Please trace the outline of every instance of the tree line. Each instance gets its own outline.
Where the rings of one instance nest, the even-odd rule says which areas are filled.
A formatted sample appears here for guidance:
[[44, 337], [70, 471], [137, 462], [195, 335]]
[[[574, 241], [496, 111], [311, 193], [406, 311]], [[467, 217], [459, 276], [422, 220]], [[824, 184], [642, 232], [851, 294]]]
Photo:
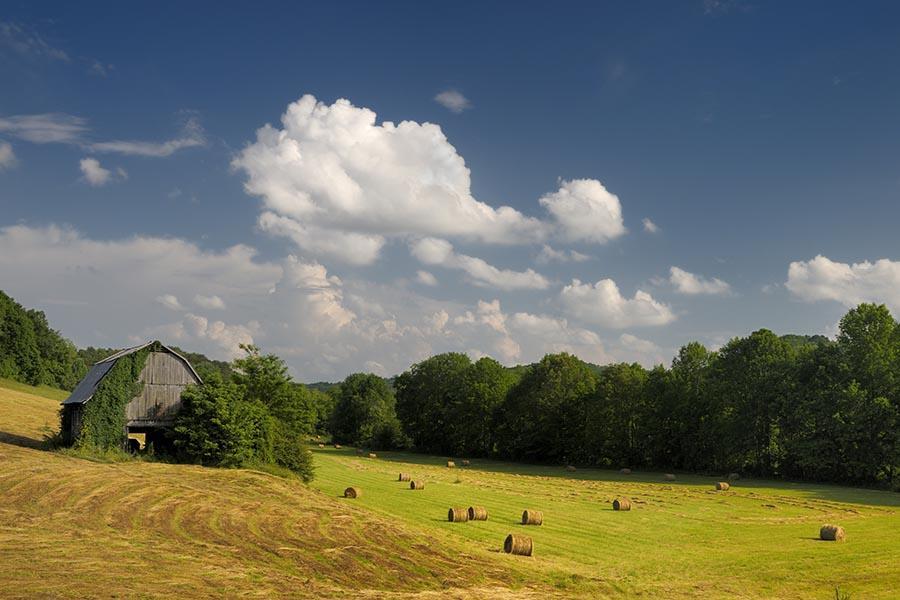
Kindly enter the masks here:
[[451, 456], [489, 456], [520, 461], [612, 467], [672, 469], [709, 473], [741, 472], [766, 477], [784, 477], [900, 488], [900, 446], [897, 429], [900, 418], [900, 327], [884, 305], [861, 304], [843, 316], [835, 342], [821, 336], [778, 336], [765, 328], [732, 340], [715, 352], [694, 341], [682, 347], [669, 368], [622, 363], [596, 367], [565, 353], [546, 355], [540, 362], [523, 369], [506, 369], [490, 357], [473, 362], [465, 354], [447, 353], [427, 358], [394, 379], [392, 390], [374, 375], [353, 374], [331, 393], [334, 398], [330, 430], [338, 443], [407, 448]]

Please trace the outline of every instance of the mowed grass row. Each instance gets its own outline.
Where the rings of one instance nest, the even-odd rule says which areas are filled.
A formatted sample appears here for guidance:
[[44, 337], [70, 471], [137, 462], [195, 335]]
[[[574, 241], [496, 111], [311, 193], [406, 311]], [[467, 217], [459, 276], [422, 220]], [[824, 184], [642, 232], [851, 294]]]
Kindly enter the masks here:
[[[900, 584], [900, 541], [893, 532], [900, 530], [899, 495], [880, 491], [763, 481], [737, 481], [728, 492], [714, 491], [715, 478], [679, 475], [676, 482], [664, 482], [661, 473], [622, 473], [589, 469], [568, 473], [561, 468], [518, 465], [491, 461], [476, 461], [469, 467], [446, 468], [446, 459], [401, 453], [379, 453], [376, 459], [355, 456], [353, 449], [315, 449], [318, 469], [314, 486], [336, 499], [351, 485], [362, 488], [362, 497], [343, 502], [363, 507], [417, 528], [440, 544], [461, 542], [473, 552], [494, 553], [509, 565], [528, 565], [544, 582], [572, 595], [677, 598], [709, 597], [756, 598], [834, 598], [835, 586], [857, 598], [895, 598]], [[534, 558], [501, 555], [503, 541], [509, 532], [531, 536], [536, 544]], [[447, 517], [448, 508], [486, 506], [490, 519], [485, 522], [451, 523]], [[819, 527], [827, 522], [845, 526], [849, 539], [843, 543], [819, 541]], [[541, 527], [520, 525], [524, 509], [543, 510], [544, 523]], [[400, 471], [426, 481], [425, 491], [411, 491], [408, 484], [397, 481]], [[618, 497], [630, 497], [634, 505], [630, 512], [613, 512], [611, 502]]]

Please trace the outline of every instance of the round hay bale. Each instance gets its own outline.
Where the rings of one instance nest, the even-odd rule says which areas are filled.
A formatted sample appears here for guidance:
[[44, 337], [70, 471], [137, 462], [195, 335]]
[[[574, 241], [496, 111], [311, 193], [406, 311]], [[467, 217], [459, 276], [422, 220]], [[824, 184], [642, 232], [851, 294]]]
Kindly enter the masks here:
[[669, 474], [664, 474], [664, 477], [663, 477], [665, 481], [675, 481], [676, 479], [675, 475], [673, 474], [667, 473]]
[[463, 465], [461, 466], [470, 466], [470, 464], [471, 464], [469, 460], [462, 460], [461, 464]]
[[469, 519], [469, 514], [467, 509], [463, 508], [450, 508], [448, 512], [448, 520], [451, 522], [467, 522]]
[[728, 475], [728, 479], [732, 481], [736, 481], [741, 479], [741, 475], [739, 473], [733, 472]]
[[447, 461], [447, 468], [455, 468], [456, 466], [455, 462], [453, 461]]
[[325, 445], [323, 443], [319, 443], [318, 446], [318, 448], [325, 448]]
[[820, 539], [830, 541], [844, 541], [846, 537], [845, 529], [841, 526], [831, 525], [826, 525], [821, 526], [820, 533]]
[[568, 472], [574, 472], [576, 471], [576, 467], [572, 465], [569, 465], [565, 467], [565, 470]]
[[342, 446], [339, 444], [334, 444], [334, 448], [337, 449], [342, 449]]
[[730, 489], [730, 484], [726, 482], [717, 482], [715, 485], [715, 489], [718, 491], [726, 491]]
[[411, 479], [410, 474], [401, 473], [400, 472], [398, 481], [403, 482], [409, 482]]
[[410, 489], [413, 490], [424, 490], [425, 484], [425, 482], [421, 480], [410, 481]]
[[621, 470], [620, 468], [620, 473], [625, 474], [627, 475], [632, 473], [631, 469], [627, 468], [622, 468]]
[[359, 498], [361, 495], [361, 489], [357, 487], [349, 487], [345, 489], [344, 494], [344, 498]]
[[613, 509], [616, 511], [631, 511], [631, 503], [630, 499], [626, 498], [621, 498], [613, 501]]
[[506, 539], [504, 545], [504, 551], [511, 554], [527, 556], [532, 556], [534, 547], [532, 538], [523, 535], [509, 534]]
[[368, 457], [371, 459], [373, 459], [377, 458], [377, 454], [375, 453], [369, 453]]
[[313, 454], [312, 450], [307, 449], [306, 452], [308, 454]]
[[488, 520], [488, 510], [484, 507], [473, 507], [468, 507], [468, 514], [469, 520], [474, 521], [484, 521]]
[[541, 511], [529, 510], [525, 510], [522, 515], [522, 525], [542, 525], [543, 515]]

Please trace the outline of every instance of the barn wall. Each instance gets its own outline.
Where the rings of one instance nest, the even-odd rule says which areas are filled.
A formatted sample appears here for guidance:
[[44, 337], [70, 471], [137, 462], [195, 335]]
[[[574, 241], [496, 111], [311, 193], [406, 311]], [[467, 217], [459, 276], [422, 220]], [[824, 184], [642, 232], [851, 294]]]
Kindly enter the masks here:
[[200, 383], [183, 361], [175, 355], [165, 352], [150, 352], [140, 378], [144, 383], [142, 393], [126, 405], [126, 417], [130, 427], [139, 426], [170, 425], [181, 406], [181, 392], [185, 386]]

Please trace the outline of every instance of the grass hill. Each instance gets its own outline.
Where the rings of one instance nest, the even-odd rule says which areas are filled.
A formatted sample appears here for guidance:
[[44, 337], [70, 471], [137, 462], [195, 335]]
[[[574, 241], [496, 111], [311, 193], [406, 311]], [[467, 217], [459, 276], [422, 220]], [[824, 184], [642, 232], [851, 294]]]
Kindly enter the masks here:
[[54, 423], [60, 397], [49, 399], [22, 389], [0, 388], [0, 589], [0, 598], [78, 598], [137, 597], [217, 598], [241, 596], [301, 598], [354, 596], [358, 598], [424, 597], [446, 588], [453, 597], [544, 597], [522, 586], [529, 580], [523, 568], [518, 574], [501, 564], [483, 560], [484, 552], [470, 552], [461, 544], [436, 543], [411, 526], [345, 501], [336, 494], [313, 490], [296, 481], [248, 470], [226, 470], [145, 462], [103, 463], [37, 450], [45, 422]]
[[[900, 567], [895, 531], [900, 527], [900, 497], [896, 493], [820, 485], [740, 480], [727, 492], [713, 491], [714, 478], [678, 474], [676, 482], [663, 482], [661, 473], [622, 473], [592, 469], [566, 470], [479, 460], [469, 467], [446, 468], [446, 458], [383, 452], [374, 459], [357, 456], [352, 449], [314, 448], [318, 476], [312, 487], [252, 470], [224, 470], [146, 462], [106, 463], [37, 450], [45, 425], [54, 425], [61, 393], [0, 382], [0, 439], [0, 598], [176, 597], [181, 598], [259, 597], [450, 598], [792, 598], [832, 600], [838, 587], [841, 598], [895, 599]], [[535, 557], [510, 556], [500, 552], [508, 532], [534, 537]], [[484, 505], [490, 513], [487, 522], [448, 523], [448, 508]], [[843, 543], [818, 541], [818, 528], [826, 522], [845, 526], [849, 538]], [[539, 527], [520, 525], [523, 509], [543, 510], [544, 524]], [[426, 489], [417, 492], [397, 480], [400, 471], [426, 480]], [[619, 497], [630, 497], [635, 508], [629, 512], [614, 512], [609, 503]], [[362, 496], [354, 500], [341, 498], [344, 488], [359, 485]]]

